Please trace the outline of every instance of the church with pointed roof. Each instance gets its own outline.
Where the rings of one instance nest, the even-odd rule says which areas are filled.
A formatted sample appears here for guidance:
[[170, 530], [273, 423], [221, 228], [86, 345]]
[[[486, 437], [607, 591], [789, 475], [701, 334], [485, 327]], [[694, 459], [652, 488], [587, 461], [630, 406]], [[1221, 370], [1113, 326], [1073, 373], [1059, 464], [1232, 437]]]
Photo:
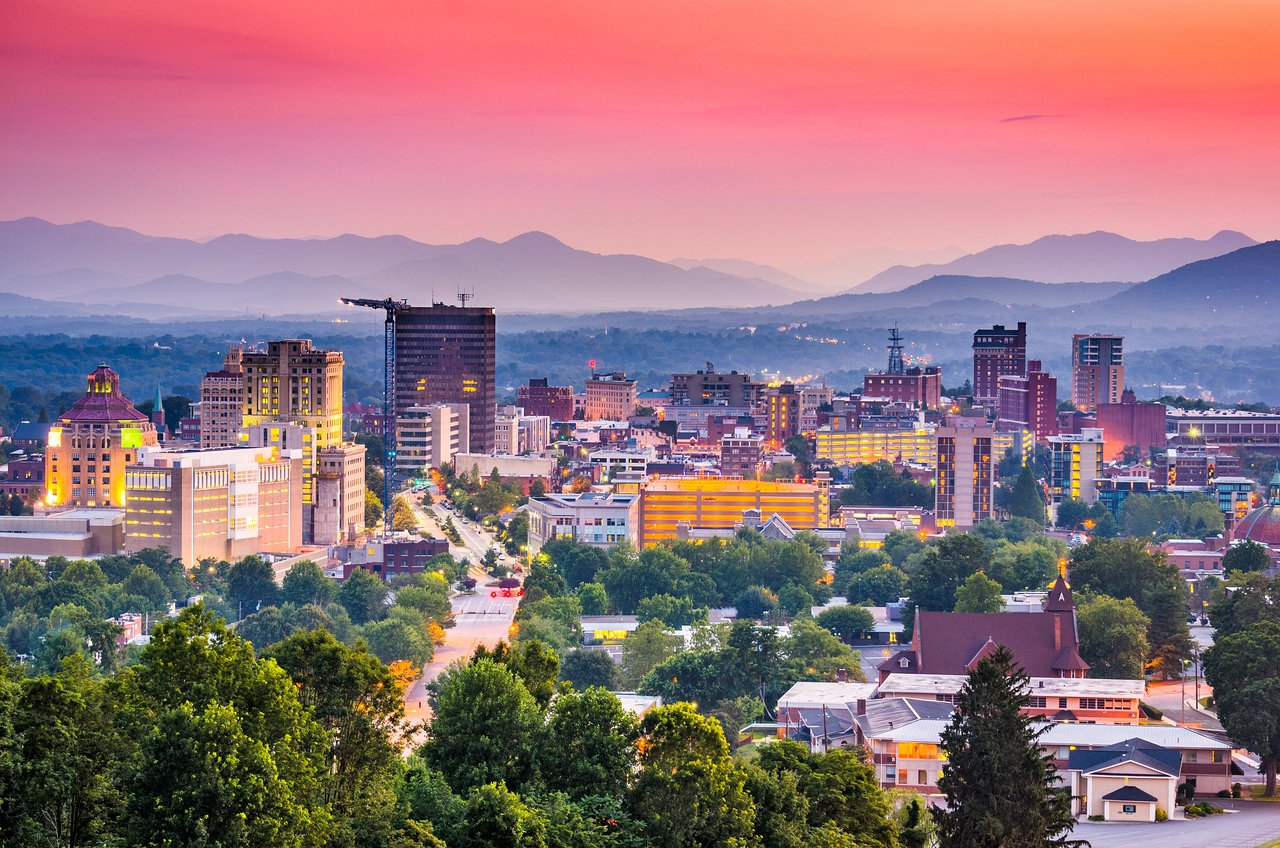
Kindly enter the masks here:
[[1090, 666], [1080, 655], [1075, 603], [1070, 586], [1060, 575], [1050, 588], [1041, 612], [1019, 613], [965, 613], [916, 611], [911, 646], [892, 655], [877, 667], [881, 683], [890, 674], [905, 673], [963, 675], [972, 670], [982, 658], [994, 652], [999, 645], [1006, 645], [1029, 676], [1045, 678], [1084, 678]]

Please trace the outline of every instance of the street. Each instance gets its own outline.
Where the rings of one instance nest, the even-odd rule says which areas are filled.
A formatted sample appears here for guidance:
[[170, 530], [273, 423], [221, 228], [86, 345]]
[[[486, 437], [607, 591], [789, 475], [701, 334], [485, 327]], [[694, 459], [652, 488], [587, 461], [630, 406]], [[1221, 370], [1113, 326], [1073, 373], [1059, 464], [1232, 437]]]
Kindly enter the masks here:
[[[422, 675], [406, 690], [405, 701], [406, 721], [411, 725], [420, 725], [429, 719], [430, 713], [427, 703], [426, 685], [440, 675], [452, 662], [470, 656], [480, 644], [491, 647], [508, 637], [520, 597], [491, 596], [493, 589], [487, 585], [492, 580], [478, 564], [486, 551], [497, 544], [488, 533], [473, 525], [466, 525], [461, 517], [455, 515], [454, 522], [464, 543], [462, 547], [451, 545], [449, 550], [455, 558], [468, 560], [471, 564], [470, 573], [477, 581], [477, 588], [473, 594], [457, 593], [450, 598], [455, 625], [446, 630], [445, 643], [437, 647], [432, 661], [424, 667]], [[423, 508], [418, 497], [406, 496], [406, 500], [418, 521], [419, 527], [438, 537], [445, 537], [432, 508]], [[406, 752], [411, 751], [421, 739], [420, 733], [406, 740]]]
[[1097, 823], [1081, 820], [1074, 828], [1073, 837], [1087, 840], [1095, 848], [1143, 848], [1157, 844], [1162, 848], [1256, 848], [1280, 836], [1280, 803], [1209, 798], [1214, 805], [1237, 811], [1199, 819], [1170, 821], [1157, 824]]

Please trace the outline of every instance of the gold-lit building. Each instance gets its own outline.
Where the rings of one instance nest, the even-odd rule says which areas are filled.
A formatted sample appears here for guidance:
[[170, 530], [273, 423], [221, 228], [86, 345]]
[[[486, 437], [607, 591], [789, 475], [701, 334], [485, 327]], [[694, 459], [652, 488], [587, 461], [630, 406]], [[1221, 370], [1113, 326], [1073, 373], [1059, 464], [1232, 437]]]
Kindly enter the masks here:
[[316, 350], [307, 338], [268, 342], [266, 351], [244, 351], [241, 362], [244, 375], [244, 404], [242, 427], [249, 427], [266, 422], [286, 421], [315, 429], [315, 449], [336, 447], [342, 444], [342, 398], [343, 354], [339, 351]]
[[958, 418], [949, 420], [947, 425], [936, 429], [936, 460], [935, 513], [937, 526], [967, 530], [984, 519], [994, 518], [994, 488], [995, 466], [993, 448], [994, 428], [985, 423], [985, 419]]
[[131, 553], [147, 548], [166, 548], [190, 568], [206, 557], [230, 561], [261, 552], [290, 553], [302, 545], [303, 514], [302, 493], [303, 472], [300, 451], [282, 452], [275, 448], [234, 448], [199, 451], [175, 451], [154, 449], [141, 451], [138, 461], [130, 465], [121, 477], [126, 490], [125, 551]]
[[138, 448], [158, 445], [158, 437], [154, 424], [121, 393], [118, 374], [104, 364], [89, 374], [86, 395], [74, 403], [49, 430], [45, 456], [46, 486], [45, 504], [52, 506], [123, 507], [126, 503], [124, 479], [126, 466], [136, 459]]
[[882, 460], [892, 462], [899, 461], [933, 467], [936, 461], [936, 446], [933, 426], [919, 426], [909, 429], [891, 428], [862, 429], [841, 431], [825, 426], [818, 429], [816, 435], [816, 459], [829, 460], [838, 465], [860, 465], [873, 463]]
[[791, 528], [798, 530], [828, 527], [829, 493], [826, 485], [731, 479], [697, 478], [659, 478], [643, 484], [639, 501], [637, 543], [641, 549], [663, 540], [676, 538], [679, 524], [692, 528], [731, 529], [743, 523], [745, 513], [754, 509], [764, 521], [775, 514], [786, 521]]

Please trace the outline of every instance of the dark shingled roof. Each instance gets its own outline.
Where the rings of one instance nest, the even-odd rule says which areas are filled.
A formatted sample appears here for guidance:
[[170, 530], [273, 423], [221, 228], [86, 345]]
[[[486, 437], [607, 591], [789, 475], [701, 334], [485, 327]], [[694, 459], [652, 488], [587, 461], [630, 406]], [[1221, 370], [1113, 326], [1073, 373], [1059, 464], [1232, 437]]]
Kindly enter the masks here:
[[1157, 799], [1153, 796], [1132, 785], [1126, 785], [1103, 796], [1102, 800], [1109, 801], [1157, 802]]
[[[1060, 677], [1059, 671], [1088, 669], [1088, 665], [1078, 657], [1074, 618], [1070, 612], [1012, 613], [949, 613], [918, 611], [916, 620], [919, 633], [917, 672], [932, 674], [966, 674], [972, 660], [979, 655], [988, 641], [1009, 647], [1019, 663], [1031, 677]], [[1060, 629], [1055, 639], [1055, 627]]]
[[1181, 751], [1165, 748], [1139, 739], [1129, 739], [1117, 744], [1097, 749], [1080, 749], [1069, 752], [1068, 768], [1087, 774], [1127, 762], [1143, 765], [1164, 774], [1176, 777], [1181, 773]]
[[856, 716], [856, 719], [866, 737], [874, 737], [888, 730], [905, 726], [919, 720], [948, 720], [954, 708], [951, 703], [908, 698], [884, 698], [871, 700], [866, 703], [865, 714]]

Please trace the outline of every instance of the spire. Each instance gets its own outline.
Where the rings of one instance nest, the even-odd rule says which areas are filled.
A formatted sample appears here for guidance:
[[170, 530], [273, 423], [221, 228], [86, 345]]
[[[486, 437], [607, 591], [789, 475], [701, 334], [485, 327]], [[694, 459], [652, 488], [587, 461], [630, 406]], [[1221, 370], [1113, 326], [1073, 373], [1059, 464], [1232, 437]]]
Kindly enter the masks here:
[[1060, 575], [1049, 588], [1048, 595], [1045, 602], [1044, 611], [1049, 612], [1059, 612], [1074, 611], [1075, 607], [1073, 595], [1069, 585], [1064, 577]]
[[1271, 479], [1269, 486], [1269, 500], [1271, 505], [1276, 506], [1280, 506], [1280, 460], [1276, 464], [1276, 469]]

